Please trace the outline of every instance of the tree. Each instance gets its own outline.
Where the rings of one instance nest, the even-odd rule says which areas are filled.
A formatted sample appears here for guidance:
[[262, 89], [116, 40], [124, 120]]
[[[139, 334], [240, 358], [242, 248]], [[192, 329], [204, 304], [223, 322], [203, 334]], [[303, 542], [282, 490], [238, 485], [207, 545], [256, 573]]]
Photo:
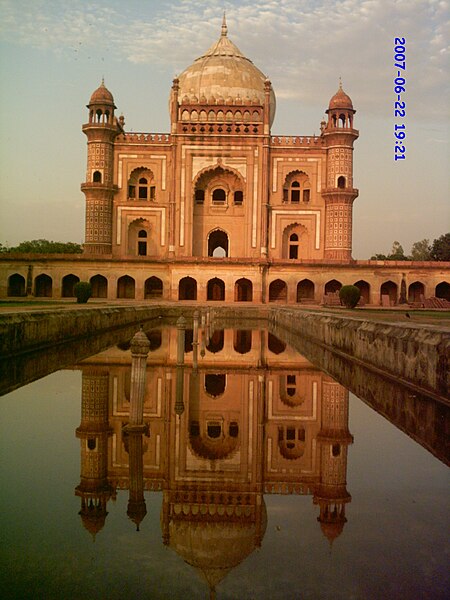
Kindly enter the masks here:
[[82, 253], [82, 246], [79, 244], [71, 242], [56, 242], [43, 239], [35, 240], [21, 242], [18, 246], [6, 248], [0, 244], [0, 252], [12, 253], [16, 253], [51, 254], [55, 253], [59, 254], [64, 253], [73, 254], [78, 253]]
[[355, 308], [360, 298], [360, 290], [357, 286], [351, 285], [345, 285], [340, 288], [339, 293], [339, 297], [343, 304], [348, 308]]
[[431, 260], [431, 247], [429, 243], [429, 239], [423, 239], [423, 240], [416, 242], [412, 245], [411, 252], [411, 257], [410, 255], [411, 260], [420, 261], [427, 261]]
[[447, 233], [434, 240], [431, 249], [431, 259], [437, 261], [450, 261], [450, 233]]
[[407, 260], [409, 259], [405, 256], [404, 251], [402, 246], [398, 241], [394, 241], [392, 247], [390, 255], [388, 256], [388, 260]]
[[376, 254], [371, 257], [371, 260], [381, 260], [396, 261], [409, 260], [409, 258], [405, 256], [404, 251], [402, 245], [398, 241], [394, 241], [392, 246], [391, 253], [387, 256], [383, 254]]
[[92, 287], [90, 283], [86, 281], [80, 281], [75, 284], [74, 288], [74, 292], [77, 299], [77, 303], [87, 303], [89, 299], [92, 295]]

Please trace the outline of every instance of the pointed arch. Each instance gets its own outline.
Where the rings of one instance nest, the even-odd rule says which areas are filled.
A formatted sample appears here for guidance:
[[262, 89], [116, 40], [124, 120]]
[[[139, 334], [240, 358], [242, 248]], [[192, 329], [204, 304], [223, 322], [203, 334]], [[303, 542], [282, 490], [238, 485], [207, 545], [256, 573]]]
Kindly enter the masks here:
[[52, 297], [52, 286], [53, 282], [51, 277], [46, 274], [39, 274], [35, 279], [35, 297]]
[[107, 298], [108, 284], [107, 277], [98, 274], [90, 278], [90, 280], [92, 291], [92, 298]]
[[221, 229], [218, 228], [211, 231], [208, 235], [208, 257], [214, 257], [221, 258], [229, 256], [229, 241], [228, 234]]
[[17, 297], [26, 296], [26, 282], [25, 277], [17, 273], [8, 276], [8, 282], [7, 293], [8, 297]]
[[79, 277], [73, 274], [68, 274], [62, 278], [61, 293], [62, 297], [75, 297], [74, 286], [80, 281]]

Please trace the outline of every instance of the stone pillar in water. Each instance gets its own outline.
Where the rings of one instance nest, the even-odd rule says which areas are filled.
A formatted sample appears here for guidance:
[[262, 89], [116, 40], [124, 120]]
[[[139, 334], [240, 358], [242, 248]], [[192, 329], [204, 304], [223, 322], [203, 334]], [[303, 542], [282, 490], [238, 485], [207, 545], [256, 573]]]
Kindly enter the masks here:
[[143, 434], [130, 430], [128, 437], [129, 471], [129, 496], [127, 512], [128, 517], [135, 523], [137, 532], [139, 527], [147, 512], [144, 495], [143, 458]]
[[177, 322], [177, 355], [176, 378], [176, 393], [175, 410], [176, 414], [181, 415], [184, 411], [183, 391], [184, 385], [184, 357], [185, 341], [186, 319], [181, 315]]
[[143, 410], [145, 393], [146, 363], [150, 347], [150, 343], [145, 333], [141, 328], [135, 335], [131, 341], [131, 354], [132, 358], [131, 373], [130, 408], [130, 415], [128, 431], [138, 431], [142, 433], [145, 429], [143, 421]]

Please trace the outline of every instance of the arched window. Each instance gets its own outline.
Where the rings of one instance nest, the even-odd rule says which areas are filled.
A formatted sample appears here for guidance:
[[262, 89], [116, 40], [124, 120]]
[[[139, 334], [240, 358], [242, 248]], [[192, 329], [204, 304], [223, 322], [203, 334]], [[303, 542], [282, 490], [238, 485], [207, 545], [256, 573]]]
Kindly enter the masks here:
[[337, 182], [337, 187], [341, 189], [344, 189], [346, 186], [346, 180], [344, 176], [339, 176]]
[[221, 188], [218, 188], [213, 191], [212, 198], [212, 200], [214, 204], [224, 204], [226, 201], [226, 194], [225, 190]]
[[243, 192], [239, 190], [238, 190], [234, 192], [234, 204], [237, 205], [242, 205], [243, 203]]
[[202, 189], [196, 189], [195, 192], [195, 200], [196, 204], [203, 204], [204, 202], [205, 195], [205, 191]]
[[291, 184], [290, 193], [290, 199], [291, 203], [299, 203], [300, 201], [300, 184], [298, 181], [294, 180]]
[[149, 169], [143, 167], [139, 167], [132, 172], [128, 184], [128, 200], [137, 200], [144, 201], [148, 200], [155, 201], [155, 189], [153, 174]]
[[97, 170], [98, 171], [94, 171], [93, 176], [93, 182], [97, 183], [101, 183], [102, 181], [102, 176], [101, 172]]
[[299, 238], [297, 234], [296, 233], [292, 233], [289, 238], [289, 258], [292, 259], [298, 259], [299, 242]]
[[138, 233], [138, 255], [141, 256], [146, 256], [147, 254], [147, 232], [144, 230], [140, 230]]

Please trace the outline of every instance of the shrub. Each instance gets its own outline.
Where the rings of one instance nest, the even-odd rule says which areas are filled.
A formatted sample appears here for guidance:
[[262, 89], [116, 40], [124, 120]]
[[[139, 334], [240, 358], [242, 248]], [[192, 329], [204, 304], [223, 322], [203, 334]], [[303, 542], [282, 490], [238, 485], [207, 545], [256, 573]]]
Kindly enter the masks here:
[[87, 303], [92, 294], [92, 287], [89, 282], [85, 282], [79, 281], [81, 282], [76, 283], [74, 287], [74, 292], [77, 299], [77, 303]]
[[345, 285], [347, 286], [342, 286], [339, 292], [339, 297], [342, 303], [348, 308], [354, 308], [357, 304], [360, 298], [360, 290], [357, 286], [351, 285]]

